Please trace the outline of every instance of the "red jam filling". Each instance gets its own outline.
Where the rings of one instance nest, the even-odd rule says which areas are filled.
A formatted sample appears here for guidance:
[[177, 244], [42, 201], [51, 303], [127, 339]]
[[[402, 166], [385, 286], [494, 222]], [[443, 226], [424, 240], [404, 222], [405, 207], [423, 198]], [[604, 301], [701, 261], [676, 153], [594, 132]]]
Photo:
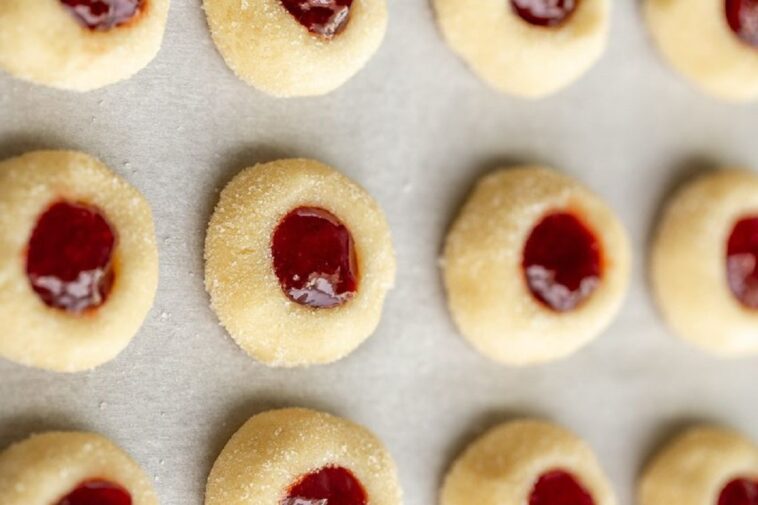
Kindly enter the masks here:
[[540, 476], [534, 486], [529, 497], [529, 505], [594, 505], [594, 501], [592, 497], [570, 473], [562, 470], [552, 470]]
[[104, 480], [92, 480], [83, 483], [54, 505], [132, 505], [132, 499], [130, 493], [122, 487]]
[[290, 487], [280, 505], [366, 505], [368, 501], [368, 496], [363, 486], [353, 473], [345, 468], [337, 466], [327, 466], [315, 472], [303, 476]]
[[758, 309], [758, 217], [748, 217], [740, 220], [735, 224], [727, 243], [726, 263], [728, 284], [733, 294], [746, 308]]
[[725, 0], [725, 4], [726, 18], [730, 28], [742, 41], [754, 47], [758, 47], [758, 0]]
[[285, 9], [302, 25], [311, 32], [330, 39], [344, 30], [349, 20], [350, 10], [353, 0], [280, 0]]
[[522, 266], [528, 287], [534, 297], [543, 304], [554, 311], [562, 312], [574, 309], [590, 296], [598, 285], [602, 274], [602, 260], [601, 247], [594, 233], [573, 214], [564, 212], [556, 212], [546, 216], [535, 226], [527, 240], [523, 251]]
[[758, 481], [741, 478], [738, 478], [728, 483], [721, 492], [719, 496], [717, 505], [758, 505]]
[[116, 241], [115, 232], [101, 213], [92, 206], [62, 201], [52, 205], [39, 217], [28, 244], [26, 263], [26, 273], [33, 289], [46, 305], [73, 313], [79, 313], [102, 305], [110, 292], [114, 279], [112, 257]]
[[351, 233], [334, 215], [325, 210], [312, 207], [300, 207], [292, 211], [283, 218], [274, 231], [271, 247], [274, 269], [283, 290], [290, 299], [300, 304], [316, 308], [329, 308], [341, 305], [353, 297], [357, 290], [358, 282], [357, 258]]
[[580, 0], [510, 0], [513, 10], [526, 22], [533, 25], [543, 27], [554, 27], [563, 24], [574, 12]]
[[133, 18], [141, 11], [146, 0], [59, 0], [81, 24], [92, 30], [106, 31], [129, 22]]

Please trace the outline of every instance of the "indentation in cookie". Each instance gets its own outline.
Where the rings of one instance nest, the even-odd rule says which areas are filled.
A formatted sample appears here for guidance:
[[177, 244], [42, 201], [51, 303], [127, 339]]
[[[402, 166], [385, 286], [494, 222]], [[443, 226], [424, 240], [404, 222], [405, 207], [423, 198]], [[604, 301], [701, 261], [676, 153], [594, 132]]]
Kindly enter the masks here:
[[363, 486], [350, 470], [339, 466], [328, 466], [299, 478], [290, 488], [281, 505], [366, 505], [368, 501], [367, 494]]
[[358, 288], [358, 262], [352, 235], [345, 225], [333, 214], [323, 209], [312, 207], [299, 207], [288, 213], [277, 226], [273, 234], [271, 249], [275, 273], [285, 294], [292, 300], [300, 304], [315, 308], [329, 308], [342, 305], [354, 296]]
[[758, 0], [725, 0], [725, 6], [727, 22], [734, 33], [744, 42], [754, 47], [758, 48]]
[[26, 273], [33, 289], [46, 305], [72, 313], [79, 313], [96, 308], [105, 302], [114, 283], [113, 254], [116, 243], [116, 233], [98, 208], [89, 205], [64, 201], [60, 201], [53, 204], [39, 217], [30, 237], [26, 254]]
[[739, 220], [734, 226], [728, 239], [726, 260], [727, 278], [731, 291], [740, 303], [746, 307], [753, 309], [758, 308], [758, 217], [746, 217]]
[[100, 479], [92, 479], [81, 484], [54, 505], [132, 505], [132, 499], [130, 493], [122, 487], [116, 484]]
[[529, 499], [529, 505], [595, 505], [593, 498], [589, 493], [577, 480], [574, 476], [566, 471], [557, 469], [544, 473], [539, 477], [532, 490]]
[[743, 478], [738, 478], [729, 482], [720, 493], [717, 505], [758, 505], [758, 480], [754, 480]]
[[563, 312], [574, 309], [590, 296], [599, 284], [602, 274], [602, 251], [598, 240], [593, 232], [574, 214], [562, 211], [548, 214], [533, 228], [526, 242], [523, 252], [522, 266], [530, 292], [540, 302], [554, 311]]
[[280, 0], [287, 11], [301, 24], [311, 32], [327, 38], [331, 38], [340, 33], [347, 25], [353, 0]]
[[574, 13], [580, 0], [510, 0], [511, 6], [516, 13], [525, 21], [530, 24], [543, 27], [554, 27], [562, 24]]
[[147, 0], [59, 0], [78, 21], [91, 30], [106, 31], [116, 27], [127, 23], [137, 16], [145, 7]]

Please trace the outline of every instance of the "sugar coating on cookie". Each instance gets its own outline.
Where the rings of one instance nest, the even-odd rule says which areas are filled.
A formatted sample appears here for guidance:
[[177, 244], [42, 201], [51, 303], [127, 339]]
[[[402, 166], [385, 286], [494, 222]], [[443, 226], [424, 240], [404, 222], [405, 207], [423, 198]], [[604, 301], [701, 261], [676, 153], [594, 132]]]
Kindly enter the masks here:
[[640, 505], [744, 505], [755, 502], [758, 490], [758, 449], [751, 441], [732, 431], [714, 427], [703, 426], [689, 429], [672, 440], [660, 451], [646, 467], [640, 480], [638, 493]]
[[614, 505], [616, 500], [612, 489], [591, 449], [575, 435], [560, 427], [539, 420], [519, 420], [502, 424], [492, 429], [469, 445], [453, 464], [446, 477], [441, 492], [440, 505], [467, 505], [473, 503], [484, 505], [516, 504], [547, 505], [558, 503], [570, 503], [580, 505]]
[[0, 335], [0, 356], [26, 365], [66, 372], [87, 370], [109, 361], [124, 349], [139, 328], [152, 305], [158, 282], [158, 258], [152, 214], [148, 204], [138, 191], [93, 157], [73, 151], [37, 151], [0, 162], [0, 279], [0, 316], [5, 330]]
[[656, 232], [651, 255], [650, 272], [656, 300], [666, 321], [679, 336], [705, 350], [725, 357], [758, 354], [758, 214], [758, 176], [746, 170], [724, 169], [698, 177], [678, 190], [668, 203]]
[[102, 436], [91, 433], [69, 432], [49, 432], [36, 435], [13, 445], [0, 454], [0, 502], [4, 505], [75, 505], [95, 503], [106, 505], [158, 505], [158, 500], [147, 475], [124, 451]]
[[89, 91], [129, 78], [147, 65], [156, 55], [161, 45], [169, 7], [169, 0], [105, 0], [98, 2], [75, 0], [3, 0], [0, 4], [0, 68], [17, 78], [52, 87], [76, 91]]
[[705, 92], [723, 100], [740, 102], [758, 99], [758, 9], [753, 1], [731, 0], [645, 0], [644, 11], [652, 36], [667, 61], [684, 76]]
[[569, 355], [602, 332], [615, 316], [624, 298], [630, 270], [630, 251], [625, 229], [610, 208], [589, 190], [570, 178], [543, 167], [526, 166], [500, 170], [486, 176], [479, 182], [450, 229], [445, 246], [442, 265], [450, 310], [461, 333], [481, 353], [499, 362], [516, 365], [526, 365], [552, 361]]
[[240, 79], [268, 94], [279, 97], [310, 96], [326, 94], [341, 86], [364, 66], [379, 47], [386, 31], [387, 15], [385, 0], [308, 0], [297, 2], [290, 0], [204, 0], [203, 4], [213, 40], [226, 63]]
[[205, 505], [289, 505], [308, 503], [327, 503], [341, 505], [402, 505], [402, 495], [394, 461], [381, 441], [366, 429], [346, 420], [328, 414], [304, 409], [291, 408], [266, 412], [252, 417], [230, 439], [215, 462], [208, 479], [206, 490]]
[[209, 225], [205, 245], [205, 279], [212, 306], [223, 325], [239, 345], [254, 358], [273, 366], [300, 366], [333, 362], [350, 353], [372, 334], [380, 319], [385, 296], [394, 283], [396, 266], [389, 227], [380, 207], [364, 189], [330, 167], [312, 160], [288, 159], [259, 165], [243, 170], [224, 189]]
[[574, 82], [592, 66], [604, 51], [608, 35], [610, 2], [606, 0], [434, 0], [437, 19], [443, 35], [451, 47], [472, 69], [478, 76], [494, 88], [504, 93], [529, 98], [537, 98], [552, 94]]

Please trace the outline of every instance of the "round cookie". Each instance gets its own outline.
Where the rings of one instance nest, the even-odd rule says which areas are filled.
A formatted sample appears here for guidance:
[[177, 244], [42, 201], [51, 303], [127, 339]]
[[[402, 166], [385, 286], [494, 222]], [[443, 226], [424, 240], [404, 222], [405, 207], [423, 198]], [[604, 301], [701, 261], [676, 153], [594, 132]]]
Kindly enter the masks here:
[[463, 58], [478, 76], [500, 92], [528, 98], [537, 98], [552, 94], [574, 82], [594, 64], [604, 51], [608, 35], [610, 2], [606, 0], [433, 0], [439, 25], [447, 42], [458, 55]]
[[140, 327], [153, 302], [158, 280], [158, 260], [153, 220], [149, 205], [135, 189], [97, 160], [85, 154], [68, 151], [37, 151], [0, 162], [0, 320], [4, 323], [0, 336], [0, 356], [26, 365], [66, 372], [87, 370], [106, 362], [123, 350]]
[[311, 96], [326, 94], [341, 86], [363, 67], [379, 47], [386, 31], [387, 15], [385, 0], [246, 0], [204, 0], [203, 4], [213, 40], [226, 63], [240, 79], [266, 93], [279, 97]]
[[441, 492], [440, 505], [466, 505], [474, 503], [484, 505], [520, 504], [545, 505], [560, 503], [570, 503], [578, 505], [614, 505], [616, 501], [611, 487], [592, 451], [580, 438], [560, 427], [538, 420], [520, 420], [503, 424], [492, 429], [468, 446], [464, 452], [454, 463], [446, 477]]
[[479, 352], [499, 362], [515, 365], [526, 365], [552, 361], [569, 355], [602, 332], [614, 317], [622, 303], [628, 282], [630, 263], [629, 243], [624, 228], [612, 211], [595, 195], [572, 179], [546, 168], [526, 166], [500, 170], [486, 176], [479, 182], [453, 224], [446, 240], [442, 265], [450, 310], [459, 330]]
[[727, 357], [733, 357], [758, 353], [758, 270], [755, 265], [758, 260], [758, 176], [745, 170], [727, 169], [700, 176], [680, 189], [667, 204], [654, 238], [650, 264], [652, 284], [660, 310], [671, 328], [681, 337], [707, 351]]
[[751, 442], [740, 435], [727, 430], [710, 427], [697, 427], [689, 430], [678, 436], [661, 451], [646, 468], [641, 479], [638, 492], [640, 505], [746, 505], [754, 502], [758, 494], [758, 450]]
[[746, 101], [758, 98], [758, 9], [754, 1], [742, 0], [645, 0], [644, 7], [645, 15], [653, 37], [664, 56], [672, 66], [702, 90], [718, 98], [729, 101]]
[[[0, 4], [0, 67], [15, 77], [51, 87], [77, 91], [90, 91], [129, 78], [147, 65], [156, 55], [161, 45], [169, 7], [169, 0], [102, 0], [95, 2], [84, 0], [3, 0]], [[110, 7], [107, 11], [101, 11], [104, 6]]]
[[138, 465], [118, 447], [102, 436], [90, 433], [66, 432], [50, 432], [33, 436], [10, 447], [0, 454], [0, 502], [4, 505], [73, 505], [99, 503], [111, 505], [129, 503], [133, 505], [158, 505], [158, 500], [151, 486], [150, 479]]
[[232, 437], [220, 454], [210, 473], [206, 489], [205, 505], [267, 505], [315, 503], [329, 503], [347, 505], [402, 505], [402, 495], [394, 462], [382, 442], [364, 428], [343, 419], [311, 410], [291, 408], [266, 412], [252, 417]]
[[241, 172], [225, 187], [209, 224], [205, 247], [205, 278], [212, 305], [221, 322], [238, 344], [250, 355], [268, 365], [289, 367], [333, 362], [350, 353], [372, 334], [379, 322], [385, 296], [394, 283], [396, 266], [389, 227], [379, 206], [364, 189], [331, 168], [314, 160], [288, 159], [254, 166]]

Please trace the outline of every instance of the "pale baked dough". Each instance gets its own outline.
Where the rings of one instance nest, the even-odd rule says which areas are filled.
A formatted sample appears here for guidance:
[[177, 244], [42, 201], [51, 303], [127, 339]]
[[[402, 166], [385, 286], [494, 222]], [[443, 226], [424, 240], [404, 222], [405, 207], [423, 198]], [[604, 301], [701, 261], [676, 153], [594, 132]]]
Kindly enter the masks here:
[[439, 25], [446, 40], [453, 50], [464, 59], [478, 76], [494, 88], [502, 92], [528, 98], [539, 98], [553, 93], [569, 85], [589, 69], [603, 53], [608, 38], [610, 1], [606, 0], [581, 0], [575, 11], [562, 25], [555, 27], [541, 27], [532, 25], [522, 19], [511, 7], [509, 0], [433, 0]]
[[[149, 205], [139, 192], [97, 160], [85, 154], [71, 151], [37, 151], [0, 162], [0, 319], [2, 326], [0, 333], [0, 356], [23, 364], [57, 371], [70, 372], [90, 369], [111, 359], [124, 349], [141, 325], [153, 302], [158, 280], [158, 259], [153, 220]], [[114, 285], [105, 303], [92, 311], [78, 315], [46, 306], [32, 288], [26, 274], [26, 250], [28, 241], [40, 215], [51, 205], [62, 198], [93, 205], [100, 209], [116, 232], [117, 240], [113, 260], [116, 276]]]
[[379, 47], [386, 31], [387, 15], [385, 0], [354, 0], [350, 10], [350, 19], [343, 31], [330, 40], [312, 33], [285, 9], [279, 0], [202, 0], [213, 40], [225, 61], [238, 77], [247, 83], [271, 95], [279, 97], [310, 96], [327, 94], [342, 85], [362, 68]]
[[568, 471], [592, 497], [595, 505], [615, 505], [616, 500], [612, 489], [591, 449], [575, 435], [560, 427], [537, 420], [518, 420], [495, 427], [468, 446], [462, 455], [458, 457], [445, 479], [441, 493], [440, 505], [483, 505], [528, 504], [530, 495], [539, 477], [553, 470]]
[[728, 483], [737, 478], [751, 478], [758, 479], [758, 451], [752, 443], [736, 433], [727, 430], [711, 427], [696, 427], [688, 430], [671, 441], [653, 460], [646, 468], [640, 481], [638, 494], [640, 505], [716, 505], [721, 492]]
[[138, 465], [121, 449], [100, 435], [90, 433], [70, 432], [49, 432], [31, 437], [10, 447], [0, 454], [0, 502], [4, 505], [53, 505], [84, 482], [94, 479], [102, 479], [121, 486], [131, 494], [133, 505], [158, 505], [158, 500], [151, 486], [150, 479]]
[[[498, 362], [516, 365], [529, 365], [558, 359], [572, 353], [603, 331], [615, 316], [624, 298], [630, 272], [630, 251], [625, 229], [609, 207], [590, 191], [568, 177], [546, 168], [526, 166], [500, 170], [486, 176], [479, 182], [455, 221], [447, 237], [442, 264], [450, 309], [460, 331], [478, 351]], [[579, 306], [569, 312], [555, 312], [536, 300], [528, 288], [521, 264], [524, 245], [533, 228], [546, 214], [567, 209], [584, 220], [597, 237], [603, 251], [603, 276], [593, 293]]]
[[0, 67], [17, 78], [52, 87], [77, 91], [90, 91], [129, 78], [147, 65], [156, 55], [161, 45], [169, 7], [169, 0], [147, 0], [147, 7], [131, 21], [107, 31], [91, 30], [83, 25], [57, 0], [1, 0], [0, 5]]
[[[394, 284], [396, 265], [389, 227], [381, 209], [367, 192], [343, 175], [316, 160], [288, 159], [254, 166], [241, 172], [225, 187], [209, 224], [205, 247], [205, 278], [212, 305], [221, 322], [238, 344], [250, 355], [268, 365], [289, 367], [333, 362], [350, 353], [372, 334], [380, 319], [385, 296]], [[336, 216], [351, 232], [358, 260], [359, 286], [356, 295], [343, 305], [327, 309], [316, 309], [293, 302], [284, 294], [273, 268], [271, 237], [280, 220], [292, 210], [302, 206], [322, 208]]]
[[651, 280], [660, 310], [672, 329], [681, 337], [705, 350], [724, 356], [738, 356], [758, 353], [758, 311], [747, 308], [734, 296], [728, 284], [726, 264], [726, 250], [728, 239], [736, 222], [747, 215], [758, 215], [758, 176], [745, 170], [727, 169], [701, 176], [680, 189], [668, 204], [656, 232], [651, 255]]
[[671, 65], [705, 92], [727, 101], [746, 101], [758, 98], [758, 49], [742, 41], [731, 29], [726, 18], [724, 0], [645, 0], [644, 7], [645, 15], [653, 37], [661, 51]]
[[266, 412], [252, 417], [235, 433], [222, 451], [211, 470], [206, 487], [205, 505], [275, 505], [281, 503], [289, 487], [301, 477], [329, 466], [341, 466], [354, 474], [365, 488], [370, 505], [402, 505], [402, 496], [395, 465], [390, 454], [380, 441], [366, 429], [344, 419], [311, 410], [291, 408]]

